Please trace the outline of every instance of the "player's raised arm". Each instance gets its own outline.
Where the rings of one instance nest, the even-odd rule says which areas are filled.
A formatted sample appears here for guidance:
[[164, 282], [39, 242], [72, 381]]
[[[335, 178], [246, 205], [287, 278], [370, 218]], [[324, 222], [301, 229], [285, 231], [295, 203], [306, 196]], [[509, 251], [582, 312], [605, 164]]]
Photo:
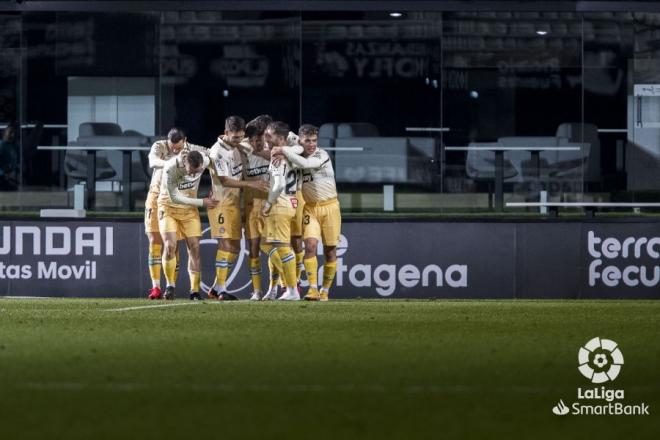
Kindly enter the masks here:
[[293, 168], [310, 169], [316, 169], [321, 167], [328, 161], [330, 160], [329, 155], [325, 151], [317, 149], [313, 154], [307, 157], [304, 157], [298, 154], [293, 153], [290, 149], [286, 148], [282, 150], [284, 155], [289, 161]]
[[169, 157], [177, 154], [188, 145], [186, 136], [184, 132], [181, 128], [175, 127], [168, 132], [167, 139], [154, 142], [148, 155], [149, 167], [156, 169], [162, 169]]
[[[184, 174], [193, 175], [201, 172], [210, 165], [209, 158], [196, 151], [191, 152], [182, 159], [174, 158], [167, 162], [164, 169], [166, 182], [166, 188], [169, 196], [172, 203], [188, 205], [198, 207], [214, 207], [218, 202], [207, 197], [203, 199], [190, 197], [183, 194], [179, 191], [179, 185], [185, 184]], [[184, 161], [185, 174], [182, 172], [178, 163], [179, 159]]]
[[161, 141], [156, 141], [152, 146], [148, 155], [149, 167], [152, 168], [163, 168], [167, 160], [163, 159], [166, 155], [167, 146]]
[[262, 214], [266, 216], [268, 215], [273, 204], [275, 204], [279, 196], [286, 186], [285, 165], [281, 163], [278, 167], [271, 163], [269, 167], [269, 172], [271, 176], [271, 184], [268, 193], [267, 200], [262, 210]]

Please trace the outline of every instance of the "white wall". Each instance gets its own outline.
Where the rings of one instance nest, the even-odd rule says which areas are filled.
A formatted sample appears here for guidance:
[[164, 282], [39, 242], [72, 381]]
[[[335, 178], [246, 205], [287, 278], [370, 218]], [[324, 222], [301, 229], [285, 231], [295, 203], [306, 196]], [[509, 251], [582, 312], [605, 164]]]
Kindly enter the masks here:
[[69, 77], [68, 84], [68, 102], [67, 113], [68, 135], [69, 141], [74, 141], [78, 136], [79, 124], [86, 122], [111, 122], [119, 124], [123, 130], [135, 130], [145, 135], [152, 136], [155, 132], [155, 78], [115, 77]]

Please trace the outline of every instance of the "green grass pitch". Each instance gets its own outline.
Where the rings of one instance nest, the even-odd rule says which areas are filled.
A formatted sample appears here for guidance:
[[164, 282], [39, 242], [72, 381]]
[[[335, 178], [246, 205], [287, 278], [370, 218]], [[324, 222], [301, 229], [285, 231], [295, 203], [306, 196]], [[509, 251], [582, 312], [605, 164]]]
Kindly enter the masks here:
[[[359, 439], [463, 438], [482, 439], [656, 438], [660, 430], [660, 301], [338, 301], [326, 303], [192, 303], [181, 301], [170, 304], [134, 300], [30, 299], [0, 299], [0, 439], [212, 438]], [[626, 360], [618, 378], [605, 386], [625, 390], [625, 403], [649, 403], [651, 416], [556, 416], [550, 410], [561, 399], [566, 403], [576, 401], [576, 389], [595, 387], [577, 371], [577, 349], [596, 335], [617, 341]]]

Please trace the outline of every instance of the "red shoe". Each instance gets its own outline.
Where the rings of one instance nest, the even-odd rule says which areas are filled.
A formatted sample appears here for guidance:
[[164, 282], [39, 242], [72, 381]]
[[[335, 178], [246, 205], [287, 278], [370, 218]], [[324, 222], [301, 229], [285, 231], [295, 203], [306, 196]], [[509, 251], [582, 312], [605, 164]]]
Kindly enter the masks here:
[[149, 292], [148, 299], [153, 300], [157, 300], [162, 299], [162, 295], [161, 290], [159, 287], [153, 287]]

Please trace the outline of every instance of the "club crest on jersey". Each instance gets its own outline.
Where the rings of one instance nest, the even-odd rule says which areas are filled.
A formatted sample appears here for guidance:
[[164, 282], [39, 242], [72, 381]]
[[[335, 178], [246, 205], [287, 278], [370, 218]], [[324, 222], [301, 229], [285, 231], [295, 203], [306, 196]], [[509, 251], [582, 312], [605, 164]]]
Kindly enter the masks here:
[[298, 205], [298, 201], [297, 198], [290, 198], [290, 203], [291, 201], [292, 208], [296, 209]]

